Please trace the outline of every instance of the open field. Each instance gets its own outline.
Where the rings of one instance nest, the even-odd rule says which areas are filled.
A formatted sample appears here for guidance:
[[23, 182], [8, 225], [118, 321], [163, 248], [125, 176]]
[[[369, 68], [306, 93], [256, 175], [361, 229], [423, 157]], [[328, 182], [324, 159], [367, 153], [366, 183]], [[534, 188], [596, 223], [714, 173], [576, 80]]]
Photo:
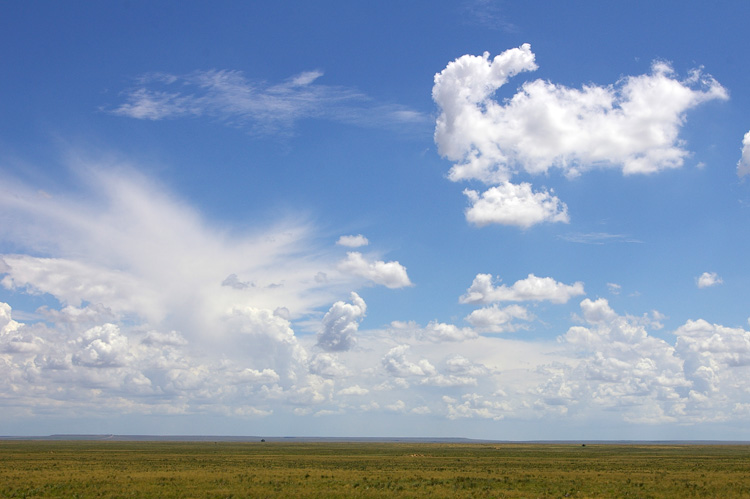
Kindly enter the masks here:
[[682, 497], [750, 497], [750, 446], [738, 445], [651, 445], [469, 444], [342, 442], [327, 443], [251, 442], [174, 442], [0, 441], [0, 497], [160, 497], [224, 498], [229, 497], [503, 497], [638, 497], [643, 498]]

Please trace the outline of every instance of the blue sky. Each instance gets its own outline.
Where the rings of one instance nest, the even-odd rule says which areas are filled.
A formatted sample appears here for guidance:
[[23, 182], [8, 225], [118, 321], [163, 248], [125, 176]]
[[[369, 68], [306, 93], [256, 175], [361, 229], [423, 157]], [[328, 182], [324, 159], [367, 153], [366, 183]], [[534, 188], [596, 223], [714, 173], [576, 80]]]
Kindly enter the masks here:
[[232, 434], [347, 436], [456, 436], [497, 439], [748, 439], [750, 340], [748, 272], [750, 197], [750, 71], [746, 66], [748, 3], [484, 2], [219, 2], [18, 2], [0, 6], [0, 175], [0, 434], [101, 433]]

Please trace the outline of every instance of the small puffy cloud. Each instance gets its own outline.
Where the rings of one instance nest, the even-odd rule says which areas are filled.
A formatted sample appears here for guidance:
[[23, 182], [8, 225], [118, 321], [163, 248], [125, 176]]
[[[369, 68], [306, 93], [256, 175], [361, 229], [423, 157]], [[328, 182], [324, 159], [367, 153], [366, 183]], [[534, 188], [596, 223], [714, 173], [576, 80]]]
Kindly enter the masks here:
[[329, 378], [340, 378], [350, 374], [349, 370], [338, 359], [335, 354], [325, 353], [313, 355], [308, 364], [309, 371], [313, 374]]
[[101, 326], [97, 326], [88, 330], [75, 341], [79, 346], [80, 350], [73, 355], [73, 364], [91, 367], [120, 367], [126, 365], [130, 348], [126, 337], [120, 333], [118, 326], [111, 324], [105, 324]]
[[699, 288], [705, 288], [715, 286], [723, 283], [723, 279], [713, 272], [704, 272], [696, 279], [696, 283]]
[[427, 326], [423, 327], [412, 321], [405, 322], [401, 321], [393, 321], [390, 325], [390, 330], [398, 334], [410, 336], [422, 341], [427, 341], [436, 343], [447, 342], [458, 342], [477, 338], [478, 334], [472, 328], [460, 328], [452, 324], [441, 323], [436, 321], [431, 321]]
[[389, 350], [383, 358], [382, 363], [385, 368], [391, 375], [402, 378], [417, 376], [428, 376], [438, 374], [435, 368], [428, 360], [424, 359], [415, 364], [407, 359], [407, 354], [410, 349], [409, 345], [399, 345]]
[[12, 310], [10, 306], [6, 303], [0, 302], [0, 333], [4, 335], [15, 331], [19, 328], [20, 324], [12, 319]]
[[[529, 185], [520, 196], [518, 186], [511, 188], [510, 180], [518, 173], [543, 174], [554, 168], [571, 178], [593, 168], [612, 167], [621, 169], [624, 174], [649, 173], [681, 167], [688, 154], [678, 136], [687, 111], [706, 101], [728, 99], [728, 93], [716, 80], [696, 69], [683, 79], [678, 78], [668, 63], [655, 61], [649, 74], [623, 77], [617, 84], [602, 86], [590, 84], [578, 89], [539, 79], [525, 82], [511, 98], [497, 101], [494, 94], [513, 76], [538, 69], [529, 43], [503, 52], [490, 60], [489, 52], [481, 56], [465, 55], [449, 63], [443, 71], [435, 75], [432, 96], [440, 111], [436, 124], [434, 137], [440, 154], [454, 163], [448, 176], [452, 181], [477, 180], [495, 186], [480, 196], [475, 190], [466, 192], [475, 206], [467, 210], [467, 219], [475, 224], [502, 223], [527, 227], [545, 221], [567, 221], [566, 205], [546, 191], [533, 193]], [[524, 217], [518, 216], [522, 206]]]
[[342, 246], [354, 248], [365, 246], [369, 244], [368, 238], [360, 234], [358, 235], [346, 235], [342, 236], [337, 240], [336, 244]]
[[445, 396], [443, 400], [447, 407], [447, 415], [448, 419], [473, 418], [501, 420], [511, 411], [511, 407], [507, 404], [475, 393], [467, 394], [462, 397], [463, 402], [459, 404], [457, 400]]
[[454, 375], [473, 376], [481, 376], [485, 375], [489, 372], [488, 368], [481, 364], [475, 363], [465, 357], [455, 354], [445, 361], [445, 370]]
[[507, 301], [549, 301], [555, 303], [565, 303], [572, 297], [584, 294], [583, 282], [577, 282], [571, 285], [560, 283], [549, 277], [540, 278], [531, 273], [526, 279], [518, 281], [511, 286], [502, 285], [494, 287], [492, 274], [478, 274], [465, 294], [458, 300], [462, 303], [475, 304], [483, 304]]
[[363, 299], [357, 293], [351, 292], [351, 303], [340, 301], [333, 304], [322, 320], [322, 327], [318, 335], [317, 345], [327, 351], [345, 351], [351, 349], [356, 343], [355, 335], [360, 323], [365, 316], [367, 307]]
[[569, 222], [566, 205], [548, 191], [533, 192], [530, 183], [513, 184], [509, 182], [504, 182], [500, 185], [490, 188], [481, 194], [474, 190], [466, 189], [464, 193], [472, 204], [465, 212], [467, 221], [480, 227], [490, 224], [512, 225], [527, 228], [542, 222]]
[[750, 174], [750, 131], [744, 135], [742, 146], [742, 154], [740, 159], [737, 165], [737, 170], [738, 176], [742, 177], [746, 175]]
[[422, 379], [421, 384], [426, 385], [440, 387], [456, 387], [477, 386], [477, 380], [475, 377], [438, 374]]
[[401, 400], [397, 400], [396, 402], [392, 404], [386, 405], [386, 409], [389, 411], [394, 412], [405, 412], [406, 408], [406, 404]]
[[338, 395], [357, 395], [359, 396], [368, 394], [370, 390], [363, 388], [358, 385], [354, 385], [349, 387], [348, 387], [338, 391]]
[[606, 285], [608, 289], [611, 294], [617, 295], [621, 292], [622, 286], [616, 283], [607, 283]]
[[614, 321], [618, 316], [614, 310], [610, 307], [608, 301], [605, 299], [601, 298], [594, 301], [587, 299], [583, 300], [580, 305], [585, 321], [594, 324], [608, 323]]
[[452, 324], [441, 323], [436, 321], [432, 321], [419, 333], [419, 338], [434, 342], [457, 341], [462, 341], [475, 338], [478, 336], [476, 332], [469, 328], [460, 328]]
[[367, 261], [360, 252], [348, 252], [346, 259], [340, 262], [338, 266], [339, 270], [345, 273], [365, 278], [377, 284], [383, 285], [389, 288], [399, 288], [413, 285], [412, 284], [407, 274], [406, 268], [397, 261], [386, 262], [382, 261]]
[[519, 325], [512, 321], [517, 320], [529, 321], [533, 318], [526, 308], [519, 305], [512, 305], [502, 308], [498, 307], [497, 304], [476, 310], [466, 317], [466, 321], [479, 330], [484, 331], [498, 333], [518, 330]]

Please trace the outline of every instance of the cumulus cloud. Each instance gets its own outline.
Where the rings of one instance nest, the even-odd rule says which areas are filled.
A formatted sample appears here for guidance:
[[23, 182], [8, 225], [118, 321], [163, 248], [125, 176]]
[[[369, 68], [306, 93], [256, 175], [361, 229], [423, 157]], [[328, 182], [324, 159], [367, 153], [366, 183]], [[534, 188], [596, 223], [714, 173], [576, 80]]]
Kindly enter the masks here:
[[418, 377], [438, 374], [435, 368], [427, 359], [422, 359], [416, 363], [406, 359], [410, 349], [409, 345], [403, 345], [399, 345], [390, 349], [382, 359], [382, 363], [387, 372], [394, 376], [405, 378], [417, 376]]
[[505, 181], [501, 185], [490, 188], [481, 194], [474, 190], [466, 189], [464, 193], [472, 204], [466, 211], [466, 218], [468, 222], [481, 227], [490, 224], [514, 225], [527, 228], [542, 222], [569, 222], [569, 217], [567, 213], [567, 205], [547, 191], [532, 192], [531, 183], [522, 183], [517, 185]]
[[460, 303], [471, 304], [483, 304], [507, 301], [549, 301], [555, 303], [565, 303], [572, 297], [584, 294], [583, 282], [577, 282], [571, 285], [560, 283], [549, 277], [540, 278], [531, 273], [526, 279], [520, 280], [509, 287], [505, 285], [494, 286], [492, 274], [478, 274], [465, 294], [459, 298]]
[[704, 272], [696, 279], [696, 283], [699, 288], [705, 288], [715, 286], [723, 283], [723, 279], [713, 272]]
[[74, 364], [92, 367], [121, 367], [128, 363], [129, 346], [127, 338], [121, 334], [118, 326], [111, 324], [105, 324], [101, 326], [97, 326], [86, 331], [76, 341], [79, 346], [79, 350], [73, 357]]
[[365, 278], [377, 284], [383, 285], [389, 288], [399, 288], [413, 285], [412, 284], [407, 274], [406, 268], [397, 261], [386, 262], [378, 260], [374, 261], [368, 261], [360, 252], [347, 252], [347, 258], [339, 263], [338, 268], [344, 273]]
[[[88, 196], [59, 194], [39, 197], [36, 189], [10, 180], [0, 185], [1, 236], [16, 243], [19, 254], [3, 255], [0, 265], [4, 285], [19, 294], [51, 294], [32, 321], [0, 302], [0, 389], [10, 418], [27, 418], [53, 411], [60, 416], [207, 414], [240, 419], [278, 414], [358, 414], [393, 409], [447, 419], [559, 418], [566, 414], [579, 418], [604, 413], [611, 419], [650, 423], [747, 420], [750, 401], [744, 382], [750, 375], [750, 332], [697, 319], [674, 330], [673, 344], [650, 333], [663, 325], [658, 311], [638, 316], [618, 314], [606, 300], [581, 300], [579, 321], [555, 341], [529, 341], [477, 333], [512, 331], [534, 318], [520, 301], [566, 302], [584, 293], [582, 283], [567, 284], [532, 275], [506, 286], [486, 274], [477, 275], [461, 302], [485, 305], [467, 316], [468, 328], [444, 321], [392, 323], [387, 329], [359, 332], [367, 306], [355, 292], [345, 301], [335, 302], [362, 281], [339, 268], [341, 250], [313, 237], [313, 227], [288, 224], [233, 236], [214, 229], [193, 210], [148, 182], [113, 171], [89, 178], [97, 188]], [[313, 323], [322, 325], [318, 335], [296, 333], [295, 328]]]
[[737, 170], [738, 176], [742, 177], [746, 175], [750, 174], [750, 131], [744, 135], [742, 145], [742, 149], [741, 158], [738, 162], [737, 166]]
[[747, 392], [742, 388], [750, 370], [750, 332], [740, 328], [729, 328], [702, 320], [688, 321], [673, 332], [678, 339], [674, 345], [649, 334], [648, 328], [659, 329], [661, 314], [653, 313], [653, 317], [637, 317], [617, 314], [605, 299], [581, 301], [581, 311], [586, 325], [572, 327], [560, 338], [561, 344], [572, 348], [578, 362], [544, 366], [547, 380], [536, 388], [544, 407], [559, 406], [569, 409], [579, 404], [618, 409], [626, 421], [641, 423], [721, 421], [739, 417], [747, 403]]
[[737, 393], [745, 383], [744, 379], [750, 372], [750, 332], [737, 328], [731, 328], [709, 323], [705, 320], [688, 321], [674, 332], [677, 337], [676, 350], [684, 360], [684, 370], [686, 375], [693, 383], [692, 390], [703, 397], [720, 392], [731, 399], [742, 399], [743, 397]]
[[368, 394], [370, 390], [363, 388], [358, 385], [354, 385], [343, 389], [338, 392], [339, 395], [353, 395], [360, 396]]
[[476, 310], [466, 317], [466, 321], [476, 328], [482, 331], [497, 333], [515, 331], [522, 327], [513, 321], [518, 320], [528, 321], [532, 319], [532, 316], [525, 307], [517, 305], [512, 305], [502, 308], [494, 305]]
[[366, 310], [366, 305], [363, 299], [357, 293], [351, 292], [351, 303], [346, 303], [342, 301], [337, 301], [324, 316], [318, 338], [317, 345], [326, 351], [345, 351], [351, 349], [356, 343], [356, 333], [360, 323], [365, 316]]
[[[62, 399], [69, 411], [97, 414], [103, 411], [183, 414], [201, 412], [254, 415], [270, 414], [274, 407], [324, 404], [335, 390], [329, 383], [351, 371], [334, 357], [308, 355], [311, 342], [301, 345], [290, 321], [311, 325], [321, 306], [329, 306], [336, 297], [363, 284], [357, 270], [386, 284], [408, 283], [404, 268], [395, 262], [371, 262], [351, 273], [341, 273], [339, 249], [329, 247], [309, 223], [280, 221], [244, 232], [229, 232], [204, 219], [198, 212], [134, 169], [118, 164], [94, 165], [77, 160], [70, 166], [77, 192], [51, 191], [41, 197], [37, 187], [6, 176], [0, 188], [0, 242], [9, 243], [18, 253], [0, 255], [1, 285], [16, 294], [43, 295], [48, 304], [35, 313], [45, 320], [28, 325], [12, 320], [8, 304], [0, 305], [0, 390], [27, 408], [57, 407]], [[358, 322], [365, 315], [365, 303], [354, 292], [351, 303], [335, 304], [323, 320], [322, 344], [331, 349], [352, 346]], [[36, 399], [28, 401], [11, 386], [20, 382]]]
[[303, 72], [280, 83], [272, 83], [249, 80], [241, 71], [223, 70], [208, 70], [182, 75], [151, 73], [139, 78], [136, 86], [124, 92], [125, 101], [109, 111], [113, 114], [137, 119], [152, 120], [204, 117], [222, 121], [232, 126], [248, 127], [253, 133], [287, 133], [297, 120], [313, 118], [331, 120], [360, 126], [387, 127], [425, 124], [428, 120], [423, 114], [405, 107], [391, 104], [375, 104], [365, 95], [353, 89], [318, 83], [324, 72], [317, 70]]
[[399, 336], [406, 337], [415, 338], [421, 341], [425, 341], [437, 343], [446, 342], [458, 342], [477, 338], [478, 334], [472, 328], [460, 328], [452, 324], [443, 323], [436, 321], [432, 321], [423, 327], [413, 321], [404, 322], [402, 321], [393, 321], [390, 325], [390, 331]]
[[331, 378], [338, 378], [346, 376], [350, 373], [346, 366], [341, 363], [335, 354], [325, 353], [313, 355], [309, 362], [309, 369], [311, 373], [321, 376]]
[[369, 244], [368, 238], [360, 234], [358, 235], [346, 235], [342, 236], [338, 239], [336, 244], [339, 245], [353, 248], [365, 246]]
[[[655, 61], [649, 74], [625, 77], [615, 84], [606, 86], [588, 85], [575, 89], [540, 79], [525, 82], [516, 94], [502, 102], [495, 100], [494, 93], [516, 74], [538, 69], [529, 44], [508, 50], [491, 59], [488, 52], [481, 56], [465, 55], [448, 64], [443, 71], [434, 76], [433, 98], [440, 111], [435, 130], [435, 141], [441, 155], [455, 163], [448, 174], [451, 181], [476, 180], [495, 186], [480, 196], [476, 191], [468, 190], [467, 194], [474, 203], [484, 201], [478, 209], [471, 208], [466, 212], [470, 222], [479, 224], [496, 223], [526, 227], [545, 221], [568, 221], [566, 205], [546, 191], [532, 192], [531, 187], [515, 186], [509, 182], [517, 173], [540, 174], [555, 168], [570, 178], [592, 168], [613, 167], [621, 169], [624, 174], [651, 173], [682, 166], [688, 153], [678, 135], [688, 110], [706, 101], [728, 99], [728, 93], [716, 80], [696, 69], [681, 81], [667, 62]], [[523, 216], [518, 214], [519, 204], [524, 207]]]
[[664, 421], [673, 421], [678, 418], [690, 385], [683, 372], [683, 363], [674, 347], [663, 340], [649, 335], [642, 319], [618, 315], [604, 299], [594, 300], [586, 299], [581, 302], [583, 316], [588, 325], [571, 327], [563, 337], [566, 344], [575, 348], [584, 359], [572, 371], [560, 370], [555, 378], [539, 389], [544, 397], [567, 403], [573, 400], [587, 400], [591, 403], [609, 407], [619, 407], [635, 418], [644, 410], [654, 409]]

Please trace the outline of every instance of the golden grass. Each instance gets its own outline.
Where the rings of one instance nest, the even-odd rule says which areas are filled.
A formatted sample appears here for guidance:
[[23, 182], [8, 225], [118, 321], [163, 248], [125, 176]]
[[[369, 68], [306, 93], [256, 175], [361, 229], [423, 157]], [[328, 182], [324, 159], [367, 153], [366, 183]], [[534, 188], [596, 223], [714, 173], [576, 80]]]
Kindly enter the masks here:
[[216, 498], [239, 497], [568, 497], [639, 497], [644, 498], [725, 497], [750, 497], [750, 446], [642, 445], [565, 445], [385, 443], [193, 442], [0, 441], [0, 497], [105, 497]]

